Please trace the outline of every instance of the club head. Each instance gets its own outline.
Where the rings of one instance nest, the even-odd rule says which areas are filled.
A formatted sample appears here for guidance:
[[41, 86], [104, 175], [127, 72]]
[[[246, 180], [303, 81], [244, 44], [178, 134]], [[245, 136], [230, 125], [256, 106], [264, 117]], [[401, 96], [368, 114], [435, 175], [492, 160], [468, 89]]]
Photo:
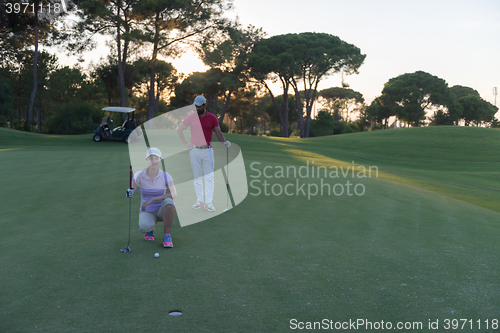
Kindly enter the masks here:
[[120, 250], [122, 253], [131, 253], [131, 248], [130, 250], [129, 246], [125, 247]]
[[223, 213], [227, 212], [229, 209], [230, 208], [227, 208], [223, 210]]

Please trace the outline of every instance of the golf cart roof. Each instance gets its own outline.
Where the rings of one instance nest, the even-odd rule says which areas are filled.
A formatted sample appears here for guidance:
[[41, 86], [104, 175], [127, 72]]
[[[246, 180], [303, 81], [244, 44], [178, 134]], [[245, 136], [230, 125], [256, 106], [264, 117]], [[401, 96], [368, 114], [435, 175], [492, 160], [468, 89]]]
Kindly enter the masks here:
[[114, 112], [129, 113], [135, 111], [135, 109], [134, 108], [122, 107], [116, 107], [112, 106], [114, 107], [106, 107], [101, 110], [104, 111], [109, 111]]

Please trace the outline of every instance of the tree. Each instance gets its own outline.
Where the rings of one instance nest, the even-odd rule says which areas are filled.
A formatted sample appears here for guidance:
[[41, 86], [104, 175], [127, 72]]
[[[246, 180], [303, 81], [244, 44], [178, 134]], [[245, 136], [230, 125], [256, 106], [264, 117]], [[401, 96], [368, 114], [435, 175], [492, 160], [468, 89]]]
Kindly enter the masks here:
[[150, 83], [148, 112], [147, 116], [150, 120], [154, 115], [154, 111], [156, 87], [156, 76], [158, 56], [160, 54], [165, 56], [178, 54], [181, 50], [175, 46], [182, 42], [188, 42], [193, 38], [199, 37], [210, 28], [214, 29], [218, 27], [220, 17], [225, 9], [230, 8], [226, 4], [226, 0], [186, 1], [158, 0], [142, 0], [134, 8], [133, 12], [140, 20], [140, 24], [131, 34], [134, 38], [152, 46], [150, 77]]
[[450, 92], [454, 95], [456, 99], [458, 99], [462, 97], [468, 96], [470, 95], [480, 97], [479, 93], [474, 89], [469, 87], [457, 85], [450, 87]]
[[166, 90], [173, 92], [178, 82], [177, 70], [175, 68], [172, 63], [159, 60], [157, 63], [156, 80], [157, 84], [157, 88], [154, 113], [157, 114], [159, 111], [160, 97], [164, 92]]
[[244, 134], [248, 131], [250, 134], [254, 134], [254, 127], [258, 123], [257, 119], [259, 115], [257, 114], [259, 110], [256, 109], [256, 100], [255, 91], [247, 89], [238, 91], [234, 95], [233, 104], [232, 102], [227, 111], [228, 116], [236, 120], [235, 121], [237, 130], [240, 134]]
[[[56, 21], [68, 13], [62, 10], [59, 1], [51, 0], [34, 0], [31, 4], [28, 2], [17, 3], [13, 2], [4, 2], [0, 11], [0, 17], [3, 21], [0, 24], [0, 30], [5, 32], [5, 35], [0, 38], [0, 46], [6, 46], [7, 51], [1, 52], [11, 56], [17, 52], [16, 48], [20, 50], [24, 50], [32, 46], [34, 47], [34, 53], [32, 65], [32, 87], [28, 105], [25, 127], [25, 130], [31, 130], [31, 121], [38, 84], [37, 70], [39, 42], [40, 39], [46, 41], [47, 46], [53, 44], [59, 31], [55, 28]], [[21, 5], [17, 10], [15, 3]], [[50, 4], [52, 10], [46, 10]]]
[[462, 97], [471, 96], [475, 96], [480, 97], [478, 92], [475, 89], [465, 86], [456, 85], [450, 88], [451, 97], [451, 101], [446, 108], [448, 108], [447, 112], [441, 109], [436, 111], [431, 118], [431, 125], [458, 125], [458, 121], [463, 117], [463, 106], [457, 101]]
[[[262, 105], [264, 110], [269, 117], [270, 121], [273, 123], [280, 124], [280, 130], [282, 133], [279, 111], [276, 107], [269, 94], [266, 94], [262, 99]], [[296, 106], [295, 99], [294, 95], [289, 94], [288, 98], [289, 104], [289, 112], [290, 110], [289, 119], [289, 127], [294, 124], [298, 122], [298, 115], [296, 111]], [[275, 101], [279, 107], [284, 108], [284, 99], [283, 95], [279, 95], [275, 97]]]
[[391, 108], [393, 107], [398, 118], [412, 124], [416, 127], [420, 125], [420, 122], [426, 118], [426, 111], [432, 108], [447, 108], [452, 104], [453, 100], [446, 81], [423, 71], [418, 71], [414, 73], [407, 73], [391, 79], [384, 85], [381, 97], [387, 102], [387, 106]]
[[132, 40], [131, 33], [136, 19], [133, 15], [134, 6], [138, 4], [140, 0], [96, 0], [92, 1], [80, 0], [75, 2], [77, 2], [81, 10], [77, 11], [80, 18], [79, 22], [64, 34], [68, 50], [80, 53], [95, 48], [96, 44], [92, 39], [96, 34], [105, 35], [111, 35], [115, 36], [116, 46], [116, 55], [114, 58], [116, 62], [118, 90], [120, 98], [120, 106], [126, 106], [127, 87], [125, 81], [129, 51], [129, 46]]
[[64, 103], [73, 102], [77, 99], [81, 86], [85, 79], [85, 76], [79, 68], [71, 68], [67, 66], [58, 69], [51, 73], [49, 80], [48, 79], [49, 93], [50, 97], [55, 101]]
[[250, 25], [246, 29], [242, 29], [238, 23], [230, 23], [223, 28], [222, 31], [213, 31], [206, 35], [199, 47], [198, 51], [204, 64], [220, 71], [220, 82], [218, 95], [223, 98], [221, 110], [218, 123], [223, 124], [225, 114], [229, 106], [232, 94], [244, 88], [249, 77], [249, 73], [248, 58], [256, 42], [263, 38], [265, 32]]
[[332, 135], [332, 129], [334, 126], [334, 116], [329, 111], [325, 110], [320, 110], [316, 116], [311, 122], [310, 131], [310, 136], [313, 137]]
[[[360, 112], [363, 106], [364, 100], [363, 96], [361, 93], [348, 88], [333, 87], [331, 88], [324, 89], [319, 92], [319, 96], [325, 100], [324, 107], [329, 110], [332, 110], [334, 117], [338, 117], [334, 114], [341, 112], [346, 116], [337, 118], [344, 118], [347, 122], [351, 122], [351, 115], [356, 109]], [[334, 130], [331, 134], [335, 134]]]
[[193, 103], [196, 96], [202, 94], [206, 97], [208, 110], [217, 115], [217, 96], [220, 90], [219, 86], [222, 76], [222, 71], [216, 68], [212, 68], [204, 72], [195, 72], [182, 81], [183, 82], [175, 87], [175, 96], [171, 101], [171, 106], [180, 107], [191, 104]]
[[[274, 78], [280, 79], [285, 99], [285, 105], [283, 109], [279, 109], [283, 130], [287, 131], [288, 109], [288, 102], [286, 98], [290, 86], [294, 89], [301, 137], [308, 137], [312, 105], [316, 99], [317, 87], [321, 79], [342, 70], [347, 73], [356, 73], [366, 56], [361, 54], [359, 48], [345, 42], [338, 37], [322, 33], [303, 33], [299, 34], [290, 34], [275, 36], [257, 43], [250, 59], [250, 65], [253, 71], [253, 76], [267, 88], [271, 96], [274, 97], [265, 81]], [[303, 104], [299, 84], [303, 84], [304, 98], [306, 110], [306, 120], [304, 125], [303, 114]], [[289, 133], [283, 133], [283, 136], [287, 137]]]
[[6, 118], [10, 120], [12, 126], [13, 121], [13, 117], [15, 113], [13, 108], [14, 104], [13, 92], [12, 87], [9, 81], [0, 76], [0, 126], [4, 126], [6, 122]]
[[[359, 68], [363, 63], [366, 56], [361, 53], [359, 48], [340, 39], [339, 37], [324, 33], [317, 33], [307, 32], [299, 34], [290, 34], [288, 40], [290, 49], [295, 58], [299, 63], [299, 71], [293, 74], [290, 79], [290, 83], [295, 92], [301, 137], [308, 137], [311, 118], [312, 107], [317, 97], [317, 88], [320, 81], [325, 77], [342, 71], [347, 74], [357, 74]], [[304, 88], [304, 98], [306, 110], [306, 119], [304, 125], [302, 113], [303, 107], [299, 84], [302, 83]]]
[[[264, 86], [267, 90], [279, 114], [283, 137], [288, 137], [289, 100], [288, 93], [291, 79], [299, 70], [299, 65], [290, 50], [287, 35], [281, 35], [272, 37], [267, 39], [263, 39], [257, 42], [249, 58], [249, 65], [251, 68], [251, 77]], [[282, 107], [278, 104], [272, 91], [266, 81], [268, 80], [280, 81], [282, 87], [283, 103]]]
[[387, 129], [388, 125], [388, 119], [396, 114], [394, 107], [390, 103], [385, 100], [386, 96], [381, 96], [374, 99], [370, 105], [365, 110], [363, 115], [366, 120], [372, 123], [379, 124], [383, 125], [384, 129]]
[[[17, 51], [15, 65], [10, 68], [11, 74], [11, 81], [15, 96], [14, 106], [18, 113], [19, 122], [24, 123], [23, 128], [18, 127], [16, 128], [26, 130], [27, 119], [33, 120], [33, 112], [29, 115], [27, 111], [31, 101], [30, 99], [33, 88], [33, 59], [35, 55], [32, 50]], [[57, 67], [57, 59], [55, 55], [42, 51], [38, 55], [37, 66], [36, 95], [32, 105], [33, 110], [36, 105], [36, 118], [39, 125], [37, 130], [42, 131], [41, 124], [43, 108], [43, 103], [47, 97], [46, 94], [46, 89], [48, 85], [48, 80], [50, 75]], [[31, 120], [28, 130], [32, 130], [31, 124]]]
[[95, 68], [95, 72], [96, 76], [100, 79], [104, 86], [106, 91], [108, 102], [108, 106], [111, 106], [113, 100], [118, 100], [120, 97], [120, 93], [116, 83], [117, 83], [118, 73], [118, 64], [101, 64]]
[[[438, 110], [429, 118], [431, 121], [428, 126], [439, 126], [450, 125], [454, 125], [455, 123], [450, 117], [449, 115], [442, 110]], [[462, 110], [461, 106], [458, 104], [459, 105], [461, 110]]]
[[494, 121], [496, 112], [498, 111], [498, 107], [497, 107], [475, 95], [468, 95], [458, 99], [457, 102], [462, 106], [463, 110], [462, 118], [463, 118], [465, 122], [465, 126], [469, 126], [470, 124], [474, 124], [477, 126], [482, 125], [485, 123], [490, 123]]
[[26, 48], [28, 45], [32, 45], [32, 40], [30, 40], [32, 35], [33, 17], [30, 11], [26, 13], [23, 11], [15, 12], [12, 8], [15, 2], [10, 2], [10, 7], [7, 6], [7, 1], [1, 1], [0, 12], [0, 63], [1, 67], [8, 67], [15, 59], [17, 51]]

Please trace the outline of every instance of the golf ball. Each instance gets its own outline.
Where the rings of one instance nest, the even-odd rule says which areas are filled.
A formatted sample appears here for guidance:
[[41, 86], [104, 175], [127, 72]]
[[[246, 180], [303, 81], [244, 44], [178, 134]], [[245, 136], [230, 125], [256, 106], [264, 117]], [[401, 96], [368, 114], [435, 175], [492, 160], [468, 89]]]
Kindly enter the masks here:
[[155, 256], [157, 259], [159, 257], [159, 253], [155, 253], [154, 257]]

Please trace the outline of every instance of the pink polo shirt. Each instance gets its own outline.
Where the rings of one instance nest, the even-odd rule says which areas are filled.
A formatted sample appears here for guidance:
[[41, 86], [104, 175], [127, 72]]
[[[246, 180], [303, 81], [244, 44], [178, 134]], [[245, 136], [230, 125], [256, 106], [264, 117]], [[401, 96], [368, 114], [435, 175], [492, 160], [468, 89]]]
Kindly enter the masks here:
[[[136, 172], [133, 178], [141, 190], [141, 205], [140, 212], [144, 202], [154, 197], [162, 195], [166, 193], [167, 184], [174, 180], [168, 173], [161, 170], [160, 169], [158, 173], [152, 181], [147, 174], [147, 168], [142, 171]], [[146, 212], [155, 213], [161, 206], [163, 201], [155, 201], [146, 207]]]
[[217, 117], [213, 114], [207, 111], [205, 116], [201, 117], [196, 113], [192, 113], [187, 116], [183, 121], [184, 125], [190, 127], [191, 135], [191, 142], [195, 145], [200, 146], [211, 145], [212, 141], [212, 135], [214, 128], [219, 126]]

